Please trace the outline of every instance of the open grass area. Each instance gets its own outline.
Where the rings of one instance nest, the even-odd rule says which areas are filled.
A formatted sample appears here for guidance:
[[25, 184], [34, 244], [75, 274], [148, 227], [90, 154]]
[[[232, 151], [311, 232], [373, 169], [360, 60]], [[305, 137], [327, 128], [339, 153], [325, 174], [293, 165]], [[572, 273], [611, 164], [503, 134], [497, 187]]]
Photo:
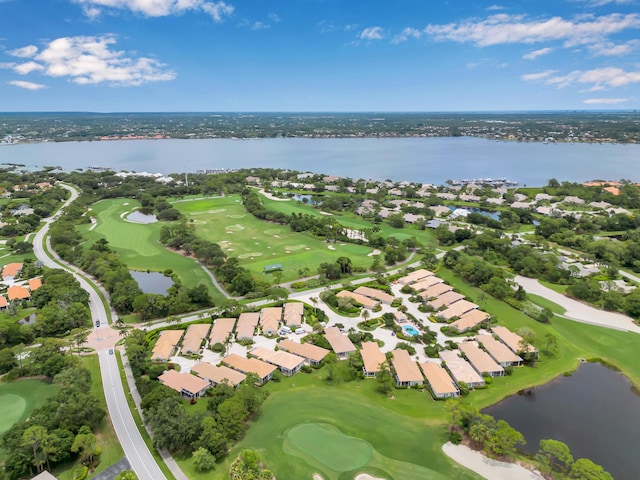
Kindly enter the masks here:
[[190, 459], [179, 460], [180, 465], [191, 480], [218, 479], [228, 478], [228, 466], [242, 448], [256, 449], [264, 458], [266, 466], [274, 472], [279, 480], [311, 480], [313, 473], [318, 473], [328, 480], [352, 480], [357, 473], [365, 471], [387, 479], [474, 479], [479, 477], [455, 464], [442, 453], [441, 446], [446, 440], [446, 429], [441, 421], [445, 414], [442, 402], [435, 402], [427, 394], [411, 390], [397, 390], [395, 399], [389, 399], [375, 391], [376, 381], [372, 380], [333, 385], [325, 382], [326, 371], [322, 369], [309, 374], [298, 374], [293, 380], [294, 386], [288, 380], [267, 385], [272, 394], [265, 403], [260, 417], [245, 437], [226, 459], [218, 464], [213, 472], [197, 475]]
[[565, 313], [566, 309], [559, 305], [555, 303], [550, 301], [544, 297], [533, 294], [527, 294], [528, 298], [534, 303], [539, 306], [543, 308], [548, 308], [555, 314], [561, 315]]
[[323, 262], [333, 262], [340, 256], [348, 256], [356, 266], [369, 267], [374, 259], [367, 254], [373, 251], [369, 247], [347, 243], [330, 244], [305, 234], [291, 231], [288, 226], [275, 224], [257, 219], [248, 213], [241, 204], [241, 198], [237, 194], [225, 197], [177, 203], [173, 205], [196, 224], [196, 235], [219, 244], [228, 255], [238, 257], [241, 265], [249, 269], [252, 273], [262, 275], [264, 266], [278, 263], [283, 265], [283, 281], [298, 279], [301, 271], [308, 267], [310, 274], [315, 274], [319, 264]]
[[7, 383], [0, 383], [0, 413], [0, 434], [6, 431], [15, 423], [28, 417], [33, 410], [43, 405], [46, 400], [56, 392], [56, 387], [49, 383], [41, 380], [33, 379], [25, 379]]
[[184, 285], [190, 288], [199, 284], [203, 284], [207, 286], [212, 297], [218, 302], [224, 299], [222, 295], [214, 286], [206, 272], [198, 265], [194, 259], [188, 258], [164, 248], [159, 242], [159, 236], [162, 223], [142, 224], [128, 222], [124, 220], [126, 213], [132, 211], [140, 205], [136, 200], [119, 198], [100, 201], [92, 205], [91, 215], [97, 219], [97, 225], [91, 231], [91, 225], [83, 225], [77, 228], [88, 238], [90, 244], [99, 239], [105, 238], [113, 250], [119, 254], [123, 262], [134, 270], [162, 272], [167, 269], [172, 269], [178, 276]]

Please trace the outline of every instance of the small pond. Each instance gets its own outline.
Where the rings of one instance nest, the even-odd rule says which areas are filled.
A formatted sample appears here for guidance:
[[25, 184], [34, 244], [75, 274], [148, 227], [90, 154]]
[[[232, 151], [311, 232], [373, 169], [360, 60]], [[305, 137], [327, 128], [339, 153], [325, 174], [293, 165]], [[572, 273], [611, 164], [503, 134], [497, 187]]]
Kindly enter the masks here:
[[143, 293], [147, 293], [165, 295], [170, 287], [173, 286], [173, 282], [171, 278], [157, 272], [144, 272], [131, 270], [130, 273], [139, 286]]
[[304, 194], [295, 194], [292, 198], [297, 201], [299, 201], [309, 205], [318, 206], [322, 204], [322, 201], [318, 200], [314, 200], [312, 195]]
[[521, 392], [487, 408], [483, 412], [504, 420], [524, 435], [527, 442], [524, 450], [535, 454], [541, 439], [555, 439], [566, 443], [570, 448], [574, 458], [587, 458], [604, 467], [616, 480], [637, 479], [640, 471], [640, 397], [632, 390], [630, 382], [621, 374], [600, 364], [586, 363], [570, 376], [558, 378], [543, 386]]
[[156, 216], [153, 214], [146, 214], [137, 210], [127, 215], [126, 219], [129, 221], [139, 223], [147, 224], [151, 223], [155, 223], [158, 221]]

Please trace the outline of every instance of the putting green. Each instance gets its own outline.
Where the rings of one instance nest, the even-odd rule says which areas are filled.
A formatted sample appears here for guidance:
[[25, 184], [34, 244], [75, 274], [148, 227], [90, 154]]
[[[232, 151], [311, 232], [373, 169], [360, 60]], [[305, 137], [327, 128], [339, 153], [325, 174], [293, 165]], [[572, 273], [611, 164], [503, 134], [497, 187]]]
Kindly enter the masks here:
[[12, 394], [4, 394], [0, 396], [0, 412], [2, 412], [2, 416], [0, 418], [0, 434], [7, 430], [16, 422], [20, 419], [27, 405], [26, 401], [20, 396]]
[[250, 252], [252, 253], [247, 253], [239, 255], [238, 254], [238, 258], [244, 259], [245, 258], [258, 257], [262, 255], [262, 253], [258, 252]]
[[285, 441], [294, 455], [311, 458], [332, 470], [339, 472], [345, 472], [357, 469], [367, 464], [373, 455], [373, 448], [364, 440], [346, 435], [332, 425], [320, 423], [309, 423], [295, 426], [287, 432]]

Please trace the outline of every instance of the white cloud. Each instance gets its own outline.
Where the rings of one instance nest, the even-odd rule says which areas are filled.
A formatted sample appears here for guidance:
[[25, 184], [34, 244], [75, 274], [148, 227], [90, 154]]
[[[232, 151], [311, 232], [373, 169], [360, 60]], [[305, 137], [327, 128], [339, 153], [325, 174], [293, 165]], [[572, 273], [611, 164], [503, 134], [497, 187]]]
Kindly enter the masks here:
[[395, 36], [392, 40], [392, 44], [398, 44], [406, 41], [410, 38], [419, 39], [422, 35], [421, 31], [413, 28], [407, 27], [399, 34]]
[[555, 71], [553, 70], [546, 70], [546, 71], [535, 73], [521, 75], [521, 79], [525, 81], [536, 81], [544, 79], [555, 73]]
[[562, 88], [578, 83], [581, 84], [591, 84], [592, 86], [589, 91], [594, 91], [601, 90], [608, 87], [609, 88], [620, 87], [635, 83], [640, 83], [640, 71], [626, 71], [620, 68], [614, 67], [607, 67], [603, 68], [598, 68], [584, 71], [576, 70], [564, 75], [546, 78], [545, 83]]
[[[166, 66], [155, 59], [143, 57], [134, 58], [129, 56], [123, 51], [112, 50], [111, 46], [116, 43], [116, 38], [112, 34], [98, 37], [62, 37], [48, 43], [44, 49], [32, 55], [31, 61], [19, 64], [13, 63], [0, 65], [5, 68], [10, 68], [17, 73], [26, 74], [37, 71], [44, 75], [52, 77], [67, 77], [73, 82], [79, 84], [99, 84], [103, 83], [120, 86], [137, 86], [147, 82], [171, 80], [175, 78], [175, 73], [165, 68]], [[12, 52], [23, 53], [21, 48]]]
[[147, 16], [152, 17], [158, 17], [179, 14], [189, 11], [200, 11], [208, 14], [217, 22], [221, 22], [225, 16], [229, 16], [233, 13], [234, 7], [222, 1], [215, 2], [203, 0], [72, 0], [82, 5], [84, 13], [92, 19], [101, 13], [101, 9], [108, 9], [127, 10]]
[[384, 37], [384, 32], [382, 28], [383, 27], [375, 26], [373, 27], [368, 27], [363, 30], [360, 34], [359, 38], [362, 40], [382, 40]]
[[626, 98], [589, 98], [591, 99], [587, 99], [583, 100], [583, 103], [588, 104], [618, 104], [627, 102], [629, 100]]
[[635, 0], [582, 0], [583, 2], [587, 4], [587, 6], [593, 7], [597, 7], [607, 5], [612, 3], [617, 5], [630, 4], [635, 3]]
[[522, 57], [523, 59], [532, 60], [544, 55], [548, 54], [553, 51], [553, 50], [554, 49], [546, 47], [548, 48], [543, 48], [529, 52]]
[[27, 46], [12, 50], [6, 53], [12, 56], [22, 58], [29, 58], [33, 56], [38, 50], [37, 46], [32, 45]]
[[638, 40], [632, 40], [621, 44], [615, 44], [611, 42], [601, 42], [593, 44], [588, 47], [592, 55], [597, 56], [622, 56], [631, 53], [640, 43]]
[[20, 88], [31, 90], [38, 90], [46, 87], [44, 85], [32, 82], [15, 80], [13, 81], [6, 82], [9, 84]]
[[481, 47], [503, 44], [523, 43], [528, 44], [554, 40], [564, 40], [565, 46], [572, 46], [593, 43], [601, 41], [609, 35], [633, 28], [640, 28], [640, 15], [634, 13], [625, 15], [619, 14], [613, 14], [597, 17], [583, 16], [570, 20], [559, 17], [554, 17], [542, 20], [529, 20], [525, 15], [518, 15], [496, 14], [479, 21], [473, 20], [468, 20], [458, 23], [452, 23], [440, 25], [428, 25], [423, 31], [438, 41], [454, 41], [462, 43], [472, 43]]
[[505, 7], [495, 4], [492, 5], [488, 7], [487, 8], [488, 11], [500, 11], [505, 9]]
[[279, 23], [281, 20], [280, 16], [274, 13], [269, 13], [268, 16], [269, 20], [274, 23]]
[[263, 22], [257, 21], [251, 25], [251, 29], [254, 30], [260, 30], [267, 29], [271, 28], [271, 25], [268, 24]]

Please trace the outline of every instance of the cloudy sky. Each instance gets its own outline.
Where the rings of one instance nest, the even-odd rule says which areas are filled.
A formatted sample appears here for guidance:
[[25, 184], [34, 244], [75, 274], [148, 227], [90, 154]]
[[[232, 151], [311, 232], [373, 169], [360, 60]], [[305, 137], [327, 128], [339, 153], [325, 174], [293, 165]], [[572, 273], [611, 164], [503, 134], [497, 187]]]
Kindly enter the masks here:
[[457, 0], [83, 0], [0, 0], [0, 111], [459, 111], [640, 109], [640, 0], [525, 0], [500, 2]]

